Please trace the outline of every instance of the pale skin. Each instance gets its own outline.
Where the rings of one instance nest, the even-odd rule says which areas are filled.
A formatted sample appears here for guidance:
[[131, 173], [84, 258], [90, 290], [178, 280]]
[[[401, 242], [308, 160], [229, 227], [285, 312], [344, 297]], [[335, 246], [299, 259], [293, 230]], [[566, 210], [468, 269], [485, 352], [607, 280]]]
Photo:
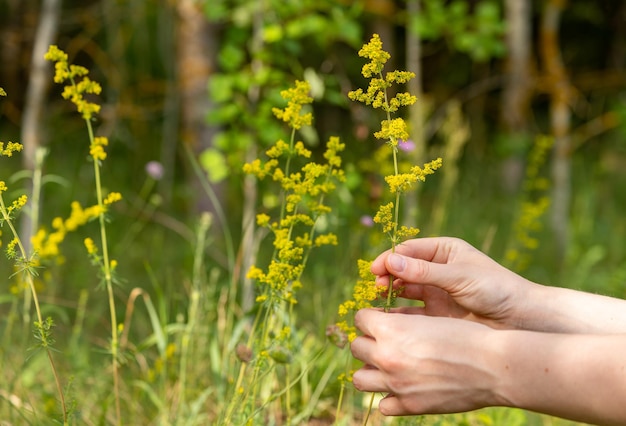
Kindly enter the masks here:
[[397, 308], [388, 313], [373, 309], [359, 310], [354, 322], [362, 334], [351, 343], [352, 354], [365, 365], [353, 375], [353, 383], [358, 390], [388, 394], [378, 405], [383, 415], [409, 415], [463, 412], [489, 406], [517, 407], [579, 421], [603, 425], [626, 425], [626, 301], [567, 289], [536, 284], [506, 269], [464, 241], [453, 238], [422, 238], [408, 241], [398, 246], [394, 255], [388, 250], [374, 261], [372, 268], [379, 285], [387, 285], [390, 276], [395, 277], [394, 286], [403, 289], [400, 297], [423, 301], [425, 306]]

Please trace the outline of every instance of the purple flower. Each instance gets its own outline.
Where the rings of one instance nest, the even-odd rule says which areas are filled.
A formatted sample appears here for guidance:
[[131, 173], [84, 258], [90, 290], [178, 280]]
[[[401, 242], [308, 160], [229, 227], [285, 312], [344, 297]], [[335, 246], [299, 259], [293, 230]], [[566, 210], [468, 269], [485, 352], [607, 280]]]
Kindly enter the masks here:
[[373, 218], [371, 216], [367, 215], [363, 215], [362, 217], [361, 215], [360, 222], [361, 224], [366, 227], [372, 227], [374, 224]]
[[160, 162], [156, 161], [151, 161], [146, 164], [145, 169], [145, 170], [148, 175], [148, 176], [157, 181], [163, 178], [164, 174], [164, 170], [163, 166]]
[[416, 144], [410, 139], [405, 141], [403, 140], [398, 140], [398, 148], [403, 151], [405, 152], [409, 152], [413, 151], [416, 147]]

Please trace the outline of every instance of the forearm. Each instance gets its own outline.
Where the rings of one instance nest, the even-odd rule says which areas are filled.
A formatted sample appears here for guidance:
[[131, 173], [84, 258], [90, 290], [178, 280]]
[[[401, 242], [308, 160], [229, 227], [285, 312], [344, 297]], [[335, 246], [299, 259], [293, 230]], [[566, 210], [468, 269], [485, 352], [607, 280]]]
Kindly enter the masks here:
[[599, 334], [626, 333], [626, 300], [608, 297], [569, 289], [532, 284], [524, 296], [524, 301], [520, 303], [519, 328], [529, 330], [559, 333], [576, 333]]
[[499, 405], [506, 405], [544, 413], [574, 420], [603, 425], [626, 424], [626, 339], [626, 335], [583, 335], [555, 334], [521, 331], [496, 331], [494, 339], [496, 356], [494, 363], [499, 379], [496, 393], [500, 398]]

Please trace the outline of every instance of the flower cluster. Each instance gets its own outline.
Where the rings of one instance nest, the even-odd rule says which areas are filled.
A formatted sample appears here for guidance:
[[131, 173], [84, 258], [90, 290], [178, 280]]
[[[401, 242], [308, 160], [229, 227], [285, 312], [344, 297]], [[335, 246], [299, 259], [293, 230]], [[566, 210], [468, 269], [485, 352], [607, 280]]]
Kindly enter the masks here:
[[[353, 291], [353, 299], [346, 301], [339, 306], [338, 313], [339, 317], [344, 317], [351, 312], [361, 309], [371, 307], [373, 302], [379, 298], [380, 294], [386, 290], [384, 287], [376, 286], [374, 275], [370, 271], [372, 262], [359, 259], [358, 262], [359, 280], [357, 281]], [[337, 323], [337, 327], [347, 336], [347, 340], [351, 342], [356, 338], [356, 328], [344, 320]]]
[[296, 130], [300, 129], [303, 125], [310, 125], [312, 121], [312, 113], [302, 113], [302, 109], [304, 105], [312, 103], [313, 98], [309, 96], [310, 86], [308, 82], [304, 81], [296, 81], [295, 87], [281, 91], [281, 97], [289, 102], [285, 109], [273, 108], [272, 111], [276, 116], [279, 119], [289, 124], [292, 129]]
[[[92, 116], [100, 111], [100, 105], [86, 101], [84, 94], [93, 94], [97, 95], [101, 93], [101, 86], [87, 77], [88, 71], [86, 68], [68, 63], [68, 55], [56, 46], [51, 44], [48, 51], [45, 55], [45, 59], [55, 63], [55, 72], [54, 81], [57, 83], [71, 82], [64, 89], [62, 95], [64, 99], [68, 99], [76, 105], [78, 111], [85, 120], [90, 120]], [[77, 82], [77, 78], [83, 78]]]
[[[90, 221], [98, 217], [107, 211], [104, 207], [97, 205], [83, 208], [79, 202], [75, 201], [71, 203], [71, 211], [69, 217], [65, 219], [58, 217], [54, 218], [51, 224], [52, 232], [42, 228], [32, 237], [32, 245], [40, 260], [41, 259], [51, 258], [60, 256], [60, 245], [64, 240], [67, 234], [76, 230]], [[108, 195], [106, 204], [110, 204], [121, 199], [120, 193], [112, 193]]]
[[442, 166], [442, 158], [438, 158], [426, 164], [422, 167], [418, 166], [413, 166], [408, 173], [400, 173], [393, 175], [389, 175], [385, 177], [385, 180], [389, 186], [390, 192], [393, 193], [400, 192], [400, 193], [408, 191], [412, 186], [412, 184], [418, 181], [424, 182], [426, 180], [426, 176], [435, 173], [436, 170]]
[[[11, 221], [17, 212], [25, 206], [28, 200], [26, 195], [22, 195], [7, 205], [2, 194], [8, 190], [8, 188], [5, 181], [0, 180], [0, 227], [7, 221]], [[23, 148], [22, 144], [11, 142], [6, 143], [0, 142], [0, 156], [11, 157], [13, 153], [21, 151]], [[16, 237], [6, 246], [6, 252], [11, 259], [17, 257], [16, 246], [19, 243]], [[5, 96], [4, 90], [0, 88], [2, 90], [1, 95]]]
[[23, 146], [19, 143], [12, 142], [10, 141], [6, 143], [6, 144], [0, 141], [0, 156], [12, 157], [10, 156], [12, 156], [14, 152], [18, 152], [22, 150]]
[[[267, 229], [273, 237], [273, 256], [265, 269], [255, 266], [251, 267], [246, 276], [256, 282], [259, 291], [255, 301], [271, 311], [275, 311], [280, 304], [292, 306], [297, 303], [296, 292], [302, 286], [301, 279], [310, 251], [316, 247], [337, 244], [337, 237], [332, 233], [317, 234], [317, 220], [332, 210], [325, 203], [325, 197], [335, 189], [335, 181], [344, 181], [340, 153], [346, 146], [336, 137], [329, 137], [323, 157], [325, 161], [321, 163], [311, 161], [312, 153], [302, 142], [295, 140], [295, 130], [311, 123], [312, 119], [311, 113], [303, 111], [303, 107], [313, 100], [308, 94], [310, 88], [307, 81], [297, 81], [293, 87], [280, 93], [287, 102], [285, 109], [274, 108], [273, 111], [277, 118], [289, 124], [292, 134], [290, 142], [279, 140], [265, 152], [267, 160], [257, 159], [243, 166], [244, 172], [256, 176], [259, 180], [270, 179], [280, 187], [281, 201], [280, 211], [275, 219], [263, 212], [257, 215], [257, 225]], [[278, 337], [272, 343], [260, 341], [258, 354], [262, 357], [270, 357], [278, 362], [286, 362], [291, 359], [288, 341], [291, 334], [290, 320], [275, 321], [273, 334]]]
[[94, 160], [98, 161], [98, 160], [102, 161], [106, 159], [107, 155], [104, 148], [108, 145], [108, 139], [105, 137], [95, 137], [90, 145], [90, 154]]
[[544, 136], [537, 138], [529, 155], [524, 182], [524, 197], [520, 206], [518, 216], [513, 226], [513, 240], [505, 254], [505, 260], [510, 268], [519, 271], [525, 269], [530, 261], [529, 252], [539, 247], [539, 240], [532, 234], [542, 229], [541, 219], [550, 206], [550, 199], [545, 194], [549, 187], [549, 180], [541, 176], [540, 171], [546, 160], [547, 155], [553, 144], [553, 138]]
[[[396, 94], [393, 98], [389, 99], [386, 91], [395, 84], [403, 84], [415, 77], [414, 73], [406, 71], [393, 71], [387, 72], [383, 77], [383, 72], [386, 62], [391, 58], [390, 54], [382, 49], [382, 42], [378, 34], [374, 34], [369, 42], [362, 47], [358, 53], [362, 57], [370, 59], [370, 62], [364, 65], [362, 69], [362, 75], [370, 80], [368, 87], [365, 91], [360, 88], [354, 91], [347, 93], [350, 99], [361, 102], [376, 108], [380, 108], [389, 113], [396, 112], [400, 106], [407, 106], [415, 103], [417, 98], [409, 93], [403, 92]], [[383, 120], [383, 126], [389, 126], [397, 131], [401, 128], [406, 128], [403, 124], [403, 120], [394, 120], [394, 123], [386, 123]], [[388, 137], [380, 137], [384, 140]]]
[[[265, 152], [269, 160], [262, 162], [259, 158], [243, 166], [244, 173], [252, 174], [261, 180], [269, 177], [279, 184], [283, 198], [282, 209], [279, 218], [273, 221], [268, 214], [263, 213], [257, 214], [257, 224], [268, 229], [273, 235], [274, 255], [265, 272], [254, 265], [248, 273], [248, 277], [255, 280], [261, 289], [256, 301], [274, 303], [279, 300], [285, 300], [292, 304], [298, 303], [293, 292], [301, 286], [300, 278], [304, 269], [308, 253], [312, 247], [337, 244], [336, 235], [329, 233], [315, 236], [315, 225], [318, 218], [330, 211], [330, 207], [324, 204], [324, 197], [335, 189], [335, 181], [344, 179], [339, 153], [346, 147], [337, 137], [329, 137], [324, 155], [326, 162], [322, 164], [308, 161], [298, 170], [292, 172], [289, 168], [297, 158], [308, 160], [312, 154], [301, 141], [296, 141], [292, 138], [291, 144], [280, 139]], [[273, 108], [274, 114], [280, 119], [288, 123], [293, 130], [311, 122], [312, 118], [311, 113], [302, 113], [302, 106], [313, 101], [308, 95], [309, 85], [306, 81], [297, 81], [294, 87], [281, 92], [282, 97], [289, 102], [285, 109]]]
[[[256, 226], [266, 229], [272, 239], [273, 252], [266, 267], [251, 266], [246, 277], [254, 281], [257, 288], [256, 315], [246, 343], [239, 343], [235, 352], [242, 364], [234, 389], [234, 395], [227, 410], [226, 423], [230, 424], [236, 411], [245, 412], [255, 406], [266, 375], [262, 370], [281, 363], [288, 372], [292, 361], [299, 334], [295, 331], [295, 317], [294, 308], [298, 301], [296, 295], [302, 285], [302, 279], [311, 251], [318, 247], [338, 244], [336, 234], [322, 230], [319, 219], [331, 211], [324, 199], [336, 189], [336, 183], [345, 180], [340, 154], [346, 147], [337, 137], [329, 137], [322, 161], [313, 161], [314, 153], [306, 147], [304, 143], [296, 140], [296, 131], [312, 122], [312, 114], [305, 109], [313, 101], [309, 95], [310, 85], [305, 81], [296, 81], [294, 87], [282, 91], [281, 95], [288, 104], [283, 108], [273, 108], [274, 115], [280, 120], [288, 124], [291, 130], [290, 141], [279, 140], [265, 151], [266, 158], [254, 160], [243, 165], [243, 171], [276, 187], [280, 202], [276, 212], [259, 212], [256, 216]], [[288, 381], [285, 388], [287, 401], [292, 383]], [[248, 364], [255, 367], [252, 375], [245, 372]]]

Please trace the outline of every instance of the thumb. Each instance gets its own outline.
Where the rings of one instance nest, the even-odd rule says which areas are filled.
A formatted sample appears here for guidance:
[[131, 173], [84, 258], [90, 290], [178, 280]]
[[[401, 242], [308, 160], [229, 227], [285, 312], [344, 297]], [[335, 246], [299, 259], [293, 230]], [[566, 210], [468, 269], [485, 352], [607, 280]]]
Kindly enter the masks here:
[[457, 267], [447, 264], [443, 264], [431, 262], [421, 259], [415, 259], [395, 253], [391, 253], [386, 260], [386, 265], [388, 272], [397, 278], [401, 279], [405, 284], [416, 284], [431, 285], [442, 289], [448, 291], [453, 287], [455, 282], [462, 278], [458, 271]]

